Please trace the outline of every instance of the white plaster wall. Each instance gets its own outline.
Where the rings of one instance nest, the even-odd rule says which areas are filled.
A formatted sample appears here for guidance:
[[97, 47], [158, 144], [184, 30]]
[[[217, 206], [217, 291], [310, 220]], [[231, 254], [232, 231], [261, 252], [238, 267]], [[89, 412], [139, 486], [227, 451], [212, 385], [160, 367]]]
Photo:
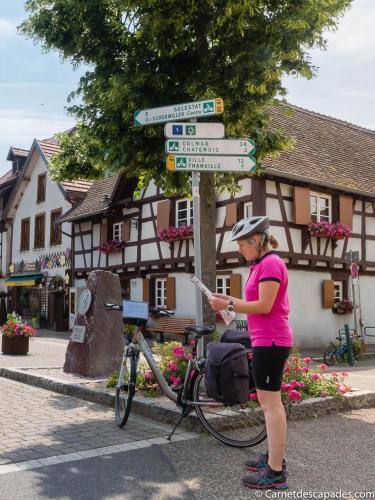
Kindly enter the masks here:
[[151, 204], [147, 203], [142, 206], [142, 218], [147, 218], [151, 217], [151, 212], [150, 205]]
[[137, 258], [137, 247], [135, 246], [131, 246], [133, 247], [125, 247], [125, 263], [129, 263], [136, 262]]
[[266, 183], [266, 193], [269, 194], [277, 195], [276, 186], [274, 181], [271, 181], [267, 180]]
[[369, 235], [375, 235], [375, 217], [366, 217], [366, 234]]
[[[118, 265], [122, 265], [122, 250], [121, 252], [117, 252], [109, 254], [108, 264], [109, 266]], [[105, 254], [103, 254], [104, 259], [105, 258]], [[103, 263], [105, 262], [103, 259]]]
[[[71, 248], [71, 239], [62, 233], [62, 244], [50, 246], [50, 211], [61, 207], [63, 214], [72, 207], [65, 199], [58, 185], [50, 180], [47, 174], [45, 202], [37, 203], [37, 187], [38, 175], [42, 174], [47, 172], [47, 167], [39, 155], [33, 169], [30, 174], [30, 182], [26, 185], [19, 203], [14, 220], [12, 255], [12, 262], [18, 262], [22, 260], [26, 263], [33, 262], [42, 255], [64, 251], [68, 248]], [[34, 241], [34, 232], [35, 216], [45, 213], [45, 247], [40, 249], [33, 249]], [[21, 220], [30, 217], [30, 250], [21, 252], [20, 249], [21, 227]], [[54, 268], [46, 270], [50, 276], [65, 273], [65, 269]], [[63, 231], [70, 234], [71, 230], [71, 223], [65, 223], [61, 226]]]
[[98, 251], [94, 251], [93, 254], [93, 266], [94, 268], [98, 266], [100, 252]]
[[354, 233], [361, 234], [361, 231], [362, 217], [358, 215], [353, 215], [353, 225], [352, 232]]
[[367, 240], [366, 243], [366, 257], [368, 261], [370, 261], [374, 262], [375, 260], [375, 241], [371, 241]]
[[299, 229], [295, 229], [291, 228], [290, 231], [293, 247], [293, 251], [296, 253], [301, 253], [302, 249], [301, 248], [301, 232]]
[[235, 194], [235, 198], [252, 195], [251, 194], [251, 180], [250, 178], [246, 178], [239, 181], [238, 184], [241, 188], [241, 190], [237, 193]]
[[355, 208], [353, 208], [357, 211], [361, 211], [362, 209], [362, 202], [360, 200], [356, 200], [355, 203]]
[[94, 224], [92, 230], [93, 228], [93, 246], [96, 247], [100, 245], [100, 224]]
[[271, 198], [267, 198], [266, 201], [266, 213], [270, 218], [272, 220], [279, 221], [283, 221], [280, 208], [278, 200]]
[[[141, 236], [142, 240], [145, 239], [151, 238], [155, 238], [155, 233], [153, 224], [151, 221], [149, 222], [142, 223], [142, 227]], [[155, 214], [157, 213], [156, 211]]]
[[[156, 185], [152, 182], [151, 181], [149, 185], [146, 189], [146, 192], [144, 198], [149, 198], [147, 197], [155, 196], [157, 193], [157, 189]], [[144, 193], [141, 193], [141, 197], [142, 195]]]
[[[375, 327], [375, 309], [374, 305], [375, 287], [375, 277], [367, 276], [360, 276], [359, 284], [360, 283], [359, 293], [361, 304], [362, 319], [365, 326], [371, 326]], [[375, 328], [368, 331], [368, 333], [373, 337], [366, 337], [367, 343], [375, 344]]]
[[141, 261], [146, 262], [144, 261], [154, 260], [158, 260], [159, 256], [157, 250], [157, 246], [154, 242], [149, 244], [143, 244], [141, 247]]
[[89, 222], [83, 222], [76, 224], [76, 231], [86, 231], [91, 230], [91, 225], [92, 227], [91, 221], [87, 221]]
[[217, 208], [216, 213], [216, 227], [222, 227], [224, 224], [226, 213], [226, 209], [225, 207], [226, 206]]
[[284, 228], [282, 227], [270, 226], [270, 230], [269, 231], [277, 240], [279, 245], [278, 250], [281, 251], [289, 251], [287, 242]]
[[136, 279], [131, 279], [130, 284], [130, 296], [131, 300], [138, 301], [142, 301], [143, 299], [143, 280], [140, 278], [134, 278]]
[[83, 255], [76, 255], [75, 258], [75, 268], [79, 268], [80, 269], [85, 267], [84, 262]]

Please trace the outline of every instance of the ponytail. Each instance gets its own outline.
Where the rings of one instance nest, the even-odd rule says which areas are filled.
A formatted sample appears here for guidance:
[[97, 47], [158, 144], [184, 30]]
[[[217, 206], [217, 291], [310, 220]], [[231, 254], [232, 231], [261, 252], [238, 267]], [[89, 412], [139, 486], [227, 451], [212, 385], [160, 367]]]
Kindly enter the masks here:
[[279, 245], [278, 242], [274, 236], [266, 234], [263, 244], [263, 248], [267, 247], [267, 245], [269, 245], [274, 249], [278, 248]]

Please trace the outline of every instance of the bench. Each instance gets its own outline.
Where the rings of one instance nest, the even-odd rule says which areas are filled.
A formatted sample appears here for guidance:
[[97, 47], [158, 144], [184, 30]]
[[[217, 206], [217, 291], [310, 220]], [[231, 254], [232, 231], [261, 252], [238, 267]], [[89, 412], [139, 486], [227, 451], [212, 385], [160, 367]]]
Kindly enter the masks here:
[[155, 320], [153, 326], [146, 329], [147, 333], [159, 333], [159, 342], [162, 343], [164, 342], [164, 333], [184, 335], [184, 345], [188, 345], [188, 337], [189, 333], [185, 330], [187, 326], [191, 326], [196, 324], [196, 319], [177, 318], [169, 316], [170, 317], [160, 317]]

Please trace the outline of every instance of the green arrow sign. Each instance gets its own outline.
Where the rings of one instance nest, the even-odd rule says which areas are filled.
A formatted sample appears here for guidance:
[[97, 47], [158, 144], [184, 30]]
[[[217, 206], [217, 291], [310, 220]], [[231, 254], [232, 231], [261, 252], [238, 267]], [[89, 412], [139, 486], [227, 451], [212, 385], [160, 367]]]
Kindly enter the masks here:
[[231, 140], [199, 139], [177, 139], [168, 139], [165, 144], [166, 153], [176, 153], [192, 155], [214, 155], [237, 156], [249, 156], [255, 152], [255, 142], [250, 139]]
[[188, 155], [184, 156], [176, 155], [169, 155], [167, 158], [167, 169], [170, 171], [182, 170], [187, 171], [220, 171], [247, 172], [255, 170], [256, 166], [256, 162], [255, 158], [248, 156], [204, 156], [200, 155], [192, 156]]

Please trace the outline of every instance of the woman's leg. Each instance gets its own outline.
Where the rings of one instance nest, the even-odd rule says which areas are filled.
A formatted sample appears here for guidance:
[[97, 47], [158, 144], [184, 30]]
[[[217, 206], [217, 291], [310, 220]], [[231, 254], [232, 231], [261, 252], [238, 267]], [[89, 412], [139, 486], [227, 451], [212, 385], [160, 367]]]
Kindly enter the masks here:
[[282, 471], [282, 463], [286, 446], [287, 430], [286, 416], [284, 407], [281, 401], [281, 391], [269, 391], [257, 389], [258, 400], [263, 411], [265, 418], [267, 431], [268, 447], [269, 452], [268, 463], [271, 469], [278, 471]]

